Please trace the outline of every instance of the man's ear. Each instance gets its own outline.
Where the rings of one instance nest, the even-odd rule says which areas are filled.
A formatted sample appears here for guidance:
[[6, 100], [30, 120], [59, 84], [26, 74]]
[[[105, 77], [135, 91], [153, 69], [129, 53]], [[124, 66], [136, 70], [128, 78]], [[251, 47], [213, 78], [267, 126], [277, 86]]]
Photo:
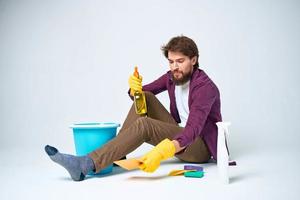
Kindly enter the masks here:
[[195, 65], [197, 61], [197, 56], [195, 56], [191, 59], [192, 65]]

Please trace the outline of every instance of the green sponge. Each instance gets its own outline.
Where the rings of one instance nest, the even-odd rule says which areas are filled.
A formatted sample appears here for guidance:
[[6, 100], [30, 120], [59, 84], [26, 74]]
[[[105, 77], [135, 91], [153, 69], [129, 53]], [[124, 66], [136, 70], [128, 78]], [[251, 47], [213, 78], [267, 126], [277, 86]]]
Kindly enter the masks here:
[[185, 172], [184, 175], [186, 177], [198, 178], [202, 178], [204, 176], [204, 172], [202, 171], [188, 171], [190, 172]]

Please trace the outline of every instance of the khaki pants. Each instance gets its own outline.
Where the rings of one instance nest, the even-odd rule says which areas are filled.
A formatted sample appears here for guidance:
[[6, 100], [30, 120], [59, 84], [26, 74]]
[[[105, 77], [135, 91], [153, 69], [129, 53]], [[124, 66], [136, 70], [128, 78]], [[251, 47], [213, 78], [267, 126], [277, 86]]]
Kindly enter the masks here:
[[[120, 159], [136, 149], [145, 142], [154, 146], [166, 138], [172, 140], [175, 135], [183, 130], [183, 128], [179, 126], [170, 114], [153, 94], [149, 92], [145, 92], [147, 103], [147, 116], [136, 115], [134, 105], [131, 108], [124, 122], [122, 127], [116, 137], [103, 146], [90, 153], [89, 155], [95, 163], [96, 171], [97, 172], [111, 164], [115, 161]], [[210, 154], [205, 144], [199, 136], [196, 140], [183, 151], [175, 156], [178, 158], [186, 162], [204, 163], [210, 159]]]

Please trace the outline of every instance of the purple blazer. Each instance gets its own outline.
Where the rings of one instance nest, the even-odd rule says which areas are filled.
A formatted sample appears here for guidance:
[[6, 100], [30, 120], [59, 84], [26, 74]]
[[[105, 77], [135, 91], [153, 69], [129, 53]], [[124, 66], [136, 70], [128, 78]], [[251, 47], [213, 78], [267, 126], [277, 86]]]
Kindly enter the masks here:
[[[204, 71], [200, 69], [196, 69], [193, 73], [190, 81], [188, 102], [189, 108], [189, 114], [188, 119], [183, 131], [176, 135], [173, 139], [178, 141], [181, 147], [190, 145], [199, 135], [203, 139], [207, 146], [213, 158], [213, 159], [217, 160], [217, 129], [216, 122], [222, 121], [220, 109], [220, 96], [219, 91], [217, 87]], [[155, 95], [166, 90], [167, 90], [169, 95], [170, 101], [170, 110], [171, 114], [177, 123], [181, 122], [176, 105], [175, 92], [175, 84], [172, 79], [171, 71], [169, 71], [153, 82], [143, 86], [143, 90], [152, 92]]]

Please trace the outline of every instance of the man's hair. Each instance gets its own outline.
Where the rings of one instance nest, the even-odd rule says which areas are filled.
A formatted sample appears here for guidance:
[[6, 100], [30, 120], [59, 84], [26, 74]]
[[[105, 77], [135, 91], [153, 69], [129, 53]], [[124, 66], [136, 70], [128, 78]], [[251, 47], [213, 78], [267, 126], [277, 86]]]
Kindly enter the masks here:
[[195, 56], [197, 57], [196, 64], [195, 62], [194, 68], [198, 68], [199, 66], [198, 60], [199, 56], [199, 54], [197, 46], [195, 42], [191, 39], [185, 36], [181, 35], [181, 36], [174, 37], [169, 41], [167, 45], [163, 45], [161, 48], [165, 57], [168, 58], [168, 52], [170, 51], [175, 52], [179, 52], [186, 56], [187, 56], [191, 59]]

